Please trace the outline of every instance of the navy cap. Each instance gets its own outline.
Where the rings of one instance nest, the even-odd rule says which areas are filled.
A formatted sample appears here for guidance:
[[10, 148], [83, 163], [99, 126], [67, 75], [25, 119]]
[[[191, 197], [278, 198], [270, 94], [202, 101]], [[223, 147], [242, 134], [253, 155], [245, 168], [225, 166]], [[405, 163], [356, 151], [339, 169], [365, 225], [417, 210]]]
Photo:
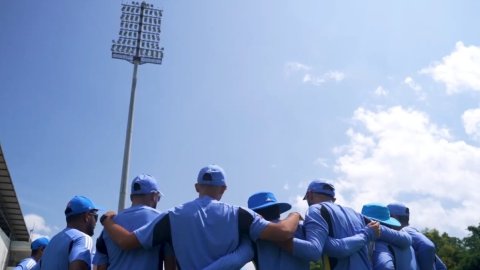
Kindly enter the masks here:
[[48, 245], [49, 241], [49, 239], [45, 237], [42, 237], [38, 238], [31, 243], [31, 248], [32, 250], [36, 250], [40, 248], [45, 247]]
[[199, 172], [197, 179], [197, 183], [200, 184], [218, 186], [226, 186], [225, 178], [226, 178], [224, 170], [219, 166], [217, 165], [212, 164], [202, 168]]
[[387, 206], [383, 204], [375, 203], [369, 203], [371, 204], [367, 204], [362, 207], [362, 211], [361, 213], [365, 216], [373, 220], [378, 221], [381, 223], [394, 226], [397, 227], [401, 226], [400, 222], [396, 219], [392, 217], [390, 217], [390, 212]]
[[[333, 198], [335, 198], [335, 189], [333, 185], [319, 180], [313, 180], [309, 185], [307, 189], [307, 192], [321, 193], [322, 194], [327, 195]], [[305, 200], [306, 198], [306, 194], [303, 199]]]
[[279, 206], [280, 212], [281, 213], [285, 212], [291, 209], [291, 205], [287, 203], [279, 202], [277, 200], [273, 193], [269, 192], [258, 192], [249, 197], [248, 202], [248, 207], [253, 210], [257, 210], [266, 208], [271, 206], [275, 206], [275, 205]]
[[94, 205], [92, 201], [88, 198], [84, 196], [74, 196], [68, 203], [65, 212], [66, 217], [87, 212], [94, 210], [99, 210], [99, 208]]
[[140, 174], [132, 180], [131, 187], [131, 194], [134, 195], [138, 195], [154, 193], [158, 192], [161, 193], [158, 187], [156, 179], [152, 176], [147, 174]]
[[409, 208], [404, 205], [405, 204], [397, 203], [391, 203], [393, 204], [388, 204], [387, 206], [389, 210], [391, 215], [402, 216], [404, 216], [409, 217], [410, 213], [409, 212]]

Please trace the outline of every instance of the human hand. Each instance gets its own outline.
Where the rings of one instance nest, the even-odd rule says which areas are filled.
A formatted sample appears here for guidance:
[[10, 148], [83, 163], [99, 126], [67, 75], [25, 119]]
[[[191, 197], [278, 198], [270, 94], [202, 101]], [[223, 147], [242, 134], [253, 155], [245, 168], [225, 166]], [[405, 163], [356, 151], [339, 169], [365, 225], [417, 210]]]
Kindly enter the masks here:
[[376, 221], [372, 221], [366, 225], [368, 226], [368, 227], [374, 230], [376, 238], [379, 238], [381, 234], [380, 225], [380, 223]]
[[112, 211], [109, 211], [107, 212], [101, 216], [100, 221], [100, 223], [104, 226], [106, 221], [111, 219], [116, 216], [116, 212]]

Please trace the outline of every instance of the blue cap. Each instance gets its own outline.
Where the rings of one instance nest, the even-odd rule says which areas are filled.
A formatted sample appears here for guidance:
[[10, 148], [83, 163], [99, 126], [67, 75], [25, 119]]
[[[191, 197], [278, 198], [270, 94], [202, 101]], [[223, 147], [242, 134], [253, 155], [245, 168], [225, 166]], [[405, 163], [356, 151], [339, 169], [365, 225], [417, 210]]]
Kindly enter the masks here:
[[361, 213], [365, 216], [373, 220], [378, 221], [381, 223], [394, 226], [397, 227], [401, 226], [400, 222], [397, 219], [390, 217], [390, 212], [386, 205], [377, 203], [371, 203], [363, 206], [362, 209]]
[[32, 250], [36, 250], [40, 248], [45, 247], [48, 245], [49, 241], [49, 239], [45, 237], [42, 237], [38, 238], [31, 243], [31, 248]]
[[94, 205], [92, 201], [88, 198], [84, 196], [74, 196], [68, 203], [65, 212], [66, 217], [87, 212], [94, 210], [99, 210], [99, 208]]
[[[327, 195], [333, 198], [335, 197], [335, 189], [333, 185], [319, 180], [313, 180], [309, 185], [307, 189], [307, 192], [321, 193], [322, 194]], [[304, 197], [304, 201], [306, 198], [306, 194]]]
[[387, 206], [389, 210], [391, 215], [402, 216], [404, 216], [409, 217], [410, 213], [409, 212], [409, 208], [404, 205], [405, 204], [397, 203], [391, 203], [393, 204], [388, 204]]
[[197, 183], [200, 184], [218, 186], [226, 186], [225, 178], [226, 178], [224, 170], [219, 166], [217, 165], [209, 165], [207, 166], [202, 168], [198, 174]]
[[281, 213], [285, 212], [291, 209], [291, 205], [287, 203], [279, 203], [273, 193], [269, 192], [258, 192], [249, 197], [248, 202], [248, 207], [253, 210], [257, 210], [265, 208], [276, 205], [278, 205]]
[[131, 187], [131, 194], [134, 195], [138, 195], [154, 193], [158, 192], [161, 193], [158, 187], [156, 179], [150, 175], [146, 174], [140, 174], [132, 180]]

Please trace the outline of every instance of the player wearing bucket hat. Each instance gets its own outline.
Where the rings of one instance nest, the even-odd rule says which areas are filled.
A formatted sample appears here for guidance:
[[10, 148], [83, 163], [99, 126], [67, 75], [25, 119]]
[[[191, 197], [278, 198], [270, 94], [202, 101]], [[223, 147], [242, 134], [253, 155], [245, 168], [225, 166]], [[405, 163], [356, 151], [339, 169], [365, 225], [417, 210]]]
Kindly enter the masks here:
[[[201, 169], [198, 175], [195, 188], [199, 195], [197, 199], [178, 206], [149, 224], [131, 233], [114, 223], [111, 211], [102, 219], [104, 227], [114, 241], [124, 249], [132, 249], [140, 247], [149, 248], [168, 242], [172, 244], [178, 264], [180, 269], [203, 269], [219, 262], [217, 258], [222, 258], [238, 249], [242, 236], [247, 236], [253, 240], [262, 239], [284, 241], [291, 239], [296, 230], [300, 216], [298, 213], [294, 213], [281, 222], [277, 223], [270, 223], [251, 210], [228, 204], [220, 201], [226, 189], [226, 175], [223, 169], [217, 165], [210, 165]], [[217, 269], [232, 269], [232, 262], [222, 260], [227, 263], [229, 268], [217, 265]], [[245, 262], [237, 267], [237, 269], [247, 262]]]
[[[292, 254], [283, 250], [279, 246], [269, 241], [259, 240], [253, 245], [256, 245], [257, 256], [254, 262], [258, 270], [259, 269], [275, 269], [279, 270], [296, 269], [300, 270], [303, 269], [309, 269], [309, 261], [304, 259], [293, 256]], [[283, 202], [278, 202], [274, 194], [270, 192], [259, 192], [250, 196], [248, 200], [248, 207], [256, 212], [269, 221], [274, 222], [278, 222], [281, 214], [291, 209], [291, 205]], [[300, 224], [295, 234], [296, 238], [304, 239], [305, 237]]]
[[[174, 269], [175, 263], [175, 259], [170, 248], [163, 246], [156, 247], [148, 250], [140, 249], [129, 251], [124, 251], [114, 243], [106, 232], [102, 231], [101, 236], [97, 239], [96, 248], [96, 252], [92, 263], [97, 266], [98, 270], [104, 269], [115, 270], [123, 270], [133, 269], [140, 270], [159, 269], [158, 267], [163, 266], [164, 260], [166, 264], [166, 269]], [[141, 174], [132, 179], [130, 198], [132, 203], [131, 207], [125, 209], [114, 217], [115, 222], [122, 226], [129, 231], [133, 231], [151, 222], [158, 217], [161, 213], [155, 209], [160, 199], [163, 195], [160, 191], [157, 181], [153, 176], [146, 174]]]
[[22, 260], [14, 269], [15, 270], [29, 270], [33, 269], [33, 268], [41, 258], [43, 254], [43, 252], [45, 248], [48, 244], [49, 243], [49, 239], [45, 237], [41, 237], [34, 240], [31, 244], [31, 256]]
[[412, 246], [414, 250], [416, 259], [420, 270], [427, 269], [446, 269], [446, 267], [442, 260], [435, 254], [436, 252], [435, 244], [423, 234], [413, 227], [409, 226], [410, 209], [405, 205], [401, 203], [393, 203], [386, 205], [390, 211], [391, 216], [399, 220], [401, 224], [402, 230], [406, 231], [412, 238]]
[[100, 209], [88, 198], [83, 196], [74, 196], [68, 203], [64, 211], [66, 217], [67, 227], [52, 238], [47, 246], [41, 259], [34, 269], [49, 270], [80, 269], [90, 269], [92, 261], [92, 252], [93, 246], [91, 237], [94, 233], [94, 230], [98, 217], [97, 211]]
[[383, 225], [381, 229], [381, 237], [376, 241], [374, 250], [372, 250], [372, 261], [375, 269], [394, 269], [403, 270], [416, 269], [417, 264], [413, 250], [411, 247], [412, 240], [409, 234], [404, 231], [400, 230], [400, 222], [396, 219], [390, 216], [390, 212], [386, 205], [378, 203], [371, 203], [363, 205], [362, 209], [362, 214], [368, 218], [378, 221]]

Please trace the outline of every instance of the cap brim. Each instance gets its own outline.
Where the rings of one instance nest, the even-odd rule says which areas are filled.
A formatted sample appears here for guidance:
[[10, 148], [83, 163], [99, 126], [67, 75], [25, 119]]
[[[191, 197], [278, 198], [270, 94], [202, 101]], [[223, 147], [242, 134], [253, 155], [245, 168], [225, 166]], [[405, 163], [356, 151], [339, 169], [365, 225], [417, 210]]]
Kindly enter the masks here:
[[292, 207], [290, 204], [286, 203], [273, 202], [269, 202], [259, 206], [251, 208], [250, 209], [254, 210], [258, 210], [273, 206], [278, 205], [279, 207], [280, 213], [283, 213], [291, 209]]

